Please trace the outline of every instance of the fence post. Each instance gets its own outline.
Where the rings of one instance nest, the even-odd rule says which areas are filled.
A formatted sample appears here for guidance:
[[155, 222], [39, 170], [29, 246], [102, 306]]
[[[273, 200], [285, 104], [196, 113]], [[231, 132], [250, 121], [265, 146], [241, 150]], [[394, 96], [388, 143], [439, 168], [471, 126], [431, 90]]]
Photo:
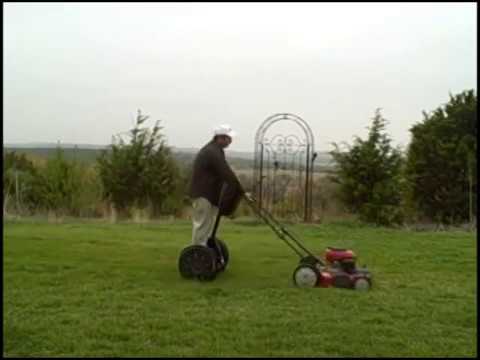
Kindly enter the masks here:
[[473, 228], [473, 193], [472, 189], [473, 185], [472, 172], [470, 161], [469, 163], [468, 169], [469, 171], [469, 214], [469, 218], [470, 228]]
[[15, 190], [16, 202], [16, 206], [17, 216], [19, 212], [19, 199], [18, 182], [18, 172], [19, 171], [15, 170]]

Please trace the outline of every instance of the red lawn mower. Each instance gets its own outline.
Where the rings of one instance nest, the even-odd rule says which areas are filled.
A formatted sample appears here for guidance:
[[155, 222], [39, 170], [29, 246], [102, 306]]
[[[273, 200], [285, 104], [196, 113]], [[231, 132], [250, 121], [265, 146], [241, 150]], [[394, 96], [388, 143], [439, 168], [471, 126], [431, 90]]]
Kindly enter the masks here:
[[361, 290], [369, 290], [372, 285], [372, 274], [365, 268], [358, 268], [356, 265], [356, 256], [353, 250], [327, 247], [324, 260], [314, 254], [305, 247], [291, 232], [286, 229], [267, 211], [258, 207], [253, 197], [249, 196], [245, 196], [246, 200], [258, 217], [262, 219], [277, 235], [281, 239], [300, 257], [300, 261], [293, 273], [293, 281], [296, 286], [301, 287], [334, 287]]

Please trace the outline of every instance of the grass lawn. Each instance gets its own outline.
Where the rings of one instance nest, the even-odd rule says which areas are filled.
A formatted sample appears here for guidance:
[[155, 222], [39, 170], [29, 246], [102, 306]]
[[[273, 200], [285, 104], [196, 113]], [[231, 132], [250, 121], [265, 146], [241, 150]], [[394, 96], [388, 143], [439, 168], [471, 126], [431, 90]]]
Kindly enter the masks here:
[[373, 289], [366, 293], [343, 289], [297, 289], [292, 284], [292, 274], [298, 262], [296, 255], [265, 225], [225, 219], [220, 226], [219, 235], [228, 245], [231, 258], [228, 269], [213, 282], [205, 283], [181, 279], [177, 269], [178, 253], [190, 242], [191, 226], [189, 222], [138, 224], [110, 224], [91, 221], [56, 224], [30, 220], [4, 222], [3, 261], [3, 324], [4, 356], [237, 356], [398, 357], [464, 357], [477, 355], [477, 236], [470, 232], [418, 232], [370, 227], [348, 222], [319, 225], [297, 225], [292, 227], [309, 248], [322, 254], [326, 246], [350, 247], [357, 253], [360, 265], [367, 264], [374, 277]]

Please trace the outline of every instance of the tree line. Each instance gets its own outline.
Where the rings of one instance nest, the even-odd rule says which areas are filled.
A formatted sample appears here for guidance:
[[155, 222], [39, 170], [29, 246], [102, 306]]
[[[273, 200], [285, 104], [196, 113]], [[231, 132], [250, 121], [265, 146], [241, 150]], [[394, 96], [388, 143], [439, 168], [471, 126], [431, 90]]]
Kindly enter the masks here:
[[[474, 223], [476, 218], [477, 180], [476, 162], [477, 130], [476, 108], [477, 98], [474, 90], [468, 90], [456, 95], [450, 95], [449, 102], [429, 113], [423, 112], [423, 119], [410, 128], [411, 140], [406, 151], [393, 147], [387, 129], [388, 122], [377, 108], [371, 121], [367, 138], [355, 137], [353, 143], [332, 144], [334, 149], [330, 152], [334, 160], [334, 167], [330, 172], [329, 180], [337, 185], [330, 188], [348, 212], [355, 214], [363, 221], [380, 225], [389, 225], [425, 221], [445, 224]], [[4, 214], [11, 211], [27, 215], [42, 212], [83, 217], [98, 217], [114, 211], [119, 218], [130, 218], [139, 209], [152, 218], [165, 215], [180, 216], [189, 205], [188, 190], [191, 172], [191, 162], [184, 164], [175, 159], [165, 140], [159, 120], [151, 127], [145, 125], [149, 118], [139, 111], [133, 128], [124, 135], [113, 136], [111, 145], [100, 153], [92, 165], [66, 158], [62, 149], [57, 148], [55, 157], [43, 161], [33, 160], [14, 151], [4, 152]], [[321, 208], [323, 199], [312, 205]]]
[[429, 113], [423, 112], [424, 120], [411, 127], [411, 141], [405, 154], [390, 145], [392, 140], [386, 131], [387, 120], [381, 115], [380, 109], [377, 110], [370, 126], [367, 140], [356, 137], [352, 145], [346, 145], [346, 150], [342, 150], [338, 144], [334, 144], [335, 149], [331, 153], [337, 164], [332, 179], [339, 184], [339, 192], [344, 204], [366, 222], [384, 225], [406, 222], [430, 221], [440, 224], [456, 224], [468, 222], [473, 223], [476, 217], [477, 181], [476, 161], [477, 135], [477, 97], [472, 89], [456, 95], [450, 94], [449, 102]]

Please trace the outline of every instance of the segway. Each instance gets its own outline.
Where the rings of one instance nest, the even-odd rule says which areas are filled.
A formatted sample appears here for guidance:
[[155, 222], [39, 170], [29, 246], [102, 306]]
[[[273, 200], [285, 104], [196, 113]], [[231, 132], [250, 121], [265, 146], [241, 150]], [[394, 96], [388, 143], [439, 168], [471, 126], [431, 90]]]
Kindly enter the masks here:
[[215, 236], [219, 226], [221, 215], [230, 215], [235, 209], [241, 197], [240, 194], [236, 194], [234, 203], [230, 202], [230, 206], [224, 206], [227, 189], [227, 185], [223, 184], [220, 195], [219, 206], [219, 210], [215, 220], [213, 231], [207, 241], [207, 246], [199, 245], [191, 245], [183, 249], [179, 257], [178, 265], [179, 271], [182, 277], [187, 279], [210, 280], [215, 279], [218, 273], [225, 271], [229, 261], [229, 252], [226, 243]]

